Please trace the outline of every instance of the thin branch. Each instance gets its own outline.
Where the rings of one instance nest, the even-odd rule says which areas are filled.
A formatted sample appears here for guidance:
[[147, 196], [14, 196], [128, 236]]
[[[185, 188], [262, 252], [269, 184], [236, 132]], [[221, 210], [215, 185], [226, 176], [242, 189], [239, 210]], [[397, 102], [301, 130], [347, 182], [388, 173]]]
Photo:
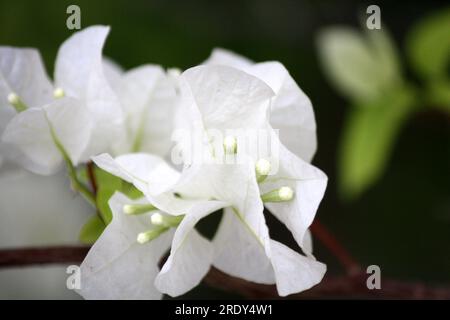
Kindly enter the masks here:
[[[368, 290], [366, 284], [367, 274], [360, 273], [352, 276], [326, 276], [320, 284], [307, 291], [289, 296], [290, 299], [311, 298], [372, 298], [395, 299], [450, 299], [450, 287], [430, 287], [420, 283], [410, 283], [381, 278], [381, 290]], [[0, 268], [11, 267], [22, 267], [43, 264], [77, 264], [81, 263], [88, 251], [89, 247], [66, 246], [66, 247], [29, 248], [17, 249], [6, 249], [0, 250]], [[239, 294], [246, 298], [261, 299], [279, 299], [275, 285], [261, 285], [230, 276], [212, 267], [203, 280], [207, 285], [227, 291]]]
[[94, 196], [97, 194], [97, 185], [95, 173], [94, 163], [91, 161], [89, 162], [88, 162], [86, 166], [87, 168], [87, 173], [88, 177]]
[[[95, 164], [91, 161], [89, 161], [86, 165], [86, 169], [89, 183], [92, 190], [92, 193], [95, 199], [97, 199], [98, 186], [96, 177], [95, 172]], [[105, 226], [108, 224], [105, 218], [100, 210], [96, 201], [95, 202], [96, 213]]]
[[331, 232], [329, 232], [327, 228], [316, 218], [314, 222], [311, 226], [310, 229], [313, 235], [333, 254], [344, 268], [348, 276], [354, 276], [360, 274], [362, 269], [361, 269], [360, 265], [345, 248]]
[[43, 264], [62, 264], [79, 263], [83, 260], [90, 248], [86, 246], [57, 246], [53, 247], [31, 248], [9, 249], [0, 249], [0, 268], [14, 267], [18, 267]]

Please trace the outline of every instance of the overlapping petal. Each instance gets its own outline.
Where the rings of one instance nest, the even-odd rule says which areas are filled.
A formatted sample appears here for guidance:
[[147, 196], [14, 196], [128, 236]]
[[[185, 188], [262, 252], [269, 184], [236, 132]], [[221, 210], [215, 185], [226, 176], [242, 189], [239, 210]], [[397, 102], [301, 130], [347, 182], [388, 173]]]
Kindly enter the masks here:
[[159, 271], [158, 264], [163, 255], [169, 247], [173, 235], [173, 231], [168, 231], [152, 241], [141, 245], [136, 240], [137, 234], [153, 228], [148, 214], [140, 216], [128, 216], [123, 213], [124, 204], [141, 203], [146, 203], [145, 200], [134, 201], [117, 192], [110, 200], [110, 204], [113, 214], [112, 221], [91, 249], [81, 265], [81, 289], [76, 291], [86, 299], [160, 299], [163, 295], [154, 287], [154, 280]]

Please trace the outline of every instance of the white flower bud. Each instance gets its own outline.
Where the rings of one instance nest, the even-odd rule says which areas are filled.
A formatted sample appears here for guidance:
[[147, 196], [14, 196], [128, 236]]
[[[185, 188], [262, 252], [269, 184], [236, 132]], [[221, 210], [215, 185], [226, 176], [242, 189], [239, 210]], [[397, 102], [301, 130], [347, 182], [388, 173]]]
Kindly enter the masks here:
[[271, 164], [268, 160], [264, 159], [259, 159], [256, 163], [256, 170], [257, 174], [263, 176], [267, 176], [269, 173], [271, 169]]
[[13, 105], [15, 105], [19, 103], [20, 102], [20, 98], [19, 97], [16, 93], [12, 92], [8, 95], [8, 97], [7, 98], [9, 103]]
[[237, 141], [235, 137], [233, 136], [226, 136], [223, 141], [224, 149], [226, 154], [235, 154], [237, 151]]
[[156, 209], [153, 205], [149, 204], [127, 204], [123, 206], [123, 212], [128, 215], [134, 215], [143, 214]]
[[16, 111], [20, 113], [21, 112], [26, 110], [27, 108], [27, 107], [16, 93], [12, 92], [7, 97], [9, 103], [16, 109]]
[[151, 216], [151, 223], [155, 225], [164, 225], [164, 218], [160, 213], [156, 213]]
[[61, 98], [65, 96], [65, 93], [63, 89], [59, 87], [55, 89], [53, 93], [54, 97], [57, 98]]
[[294, 192], [292, 188], [285, 186], [286, 187], [281, 187], [278, 191], [279, 196], [282, 201], [288, 201], [292, 200], [294, 196]]
[[284, 202], [292, 200], [294, 196], [294, 190], [287, 186], [285, 186], [278, 189], [273, 190], [261, 196], [262, 201], [265, 202]]

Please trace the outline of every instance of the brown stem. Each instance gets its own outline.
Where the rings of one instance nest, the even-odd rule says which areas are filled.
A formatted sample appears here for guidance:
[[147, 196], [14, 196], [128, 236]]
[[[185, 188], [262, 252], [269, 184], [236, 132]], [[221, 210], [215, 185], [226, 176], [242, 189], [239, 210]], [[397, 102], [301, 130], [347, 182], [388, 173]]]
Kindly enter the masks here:
[[361, 268], [359, 264], [345, 248], [331, 232], [317, 219], [316, 218], [314, 222], [311, 226], [310, 229], [313, 235], [335, 256], [346, 271], [346, 273], [350, 276], [358, 275], [361, 271]]
[[89, 182], [91, 186], [94, 195], [98, 194], [97, 193], [97, 185], [94, 168], [94, 163], [92, 162], [88, 162], [87, 165], [87, 171]]
[[[368, 290], [366, 284], [367, 274], [360, 273], [352, 276], [326, 276], [320, 284], [307, 291], [289, 296], [290, 299], [307, 298], [372, 298], [395, 299], [450, 299], [450, 287], [430, 287], [420, 283], [412, 283], [402, 282], [390, 279], [381, 279], [381, 290]], [[11, 267], [21, 267], [39, 264], [79, 264], [84, 258], [90, 247], [79, 246], [59, 247], [7, 249], [0, 250], [0, 268]], [[213, 287], [239, 294], [247, 298], [268, 299], [279, 299], [275, 285], [261, 285], [230, 276], [212, 267], [204, 279], [205, 283]]]
[[[88, 162], [86, 166], [89, 183], [91, 187], [95, 200], [96, 199], [98, 188], [97, 182], [95, 174], [95, 164], [91, 161], [89, 162]], [[100, 211], [96, 202], [96, 213], [97, 215], [104, 224], [106, 227], [107, 223], [106, 220], [102, 213]]]

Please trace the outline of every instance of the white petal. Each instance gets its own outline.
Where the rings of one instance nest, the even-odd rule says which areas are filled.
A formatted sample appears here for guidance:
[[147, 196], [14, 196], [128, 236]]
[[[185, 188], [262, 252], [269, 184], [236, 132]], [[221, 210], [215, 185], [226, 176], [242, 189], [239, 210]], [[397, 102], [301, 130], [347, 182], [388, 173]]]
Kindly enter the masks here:
[[214, 199], [226, 202], [235, 210], [242, 219], [246, 221], [248, 227], [261, 244], [267, 249], [268, 231], [263, 214], [263, 206], [260, 196], [258, 185], [256, 181], [254, 164], [251, 160], [240, 164], [214, 164], [194, 165], [184, 171], [175, 188], [173, 189], [184, 197], [189, 198]]
[[211, 243], [194, 229], [195, 224], [202, 218], [209, 214], [223, 207], [223, 203], [215, 201], [205, 201], [199, 203], [191, 208], [182, 221], [176, 230], [171, 249], [171, 254], [162, 268], [155, 281], [155, 285], [159, 290], [172, 296], [177, 296], [183, 294], [199, 284], [202, 279], [209, 269], [213, 258], [213, 249]]
[[203, 64], [206, 65], [221, 65], [233, 67], [239, 69], [243, 69], [250, 66], [254, 64], [252, 61], [242, 56], [228, 50], [220, 48], [214, 48], [210, 56]]
[[103, 59], [103, 68], [104, 74], [106, 78], [112, 89], [116, 92], [118, 91], [122, 77], [124, 72], [121, 66], [120, 65], [110, 58], [104, 56]]
[[266, 82], [276, 94], [272, 101], [270, 113], [270, 123], [274, 129], [279, 129], [279, 134], [281, 142], [291, 151], [309, 163], [312, 159], [317, 147], [316, 128], [315, 118], [311, 102], [297, 84], [283, 65], [278, 62], [267, 62], [256, 64], [243, 70]]
[[75, 33], [64, 42], [60, 47], [57, 55], [55, 67], [55, 86], [62, 88], [67, 96], [82, 98], [86, 96], [90, 83], [91, 76], [98, 76], [98, 71], [103, 69], [103, 63], [102, 50], [107, 36], [109, 32], [109, 27], [99, 26], [92, 26]]
[[277, 289], [280, 296], [285, 296], [293, 293], [297, 293], [306, 290], [319, 283], [322, 279], [326, 271], [326, 265], [317, 261], [313, 258], [303, 256], [277, 241], [271, 240], [271, 251], [272, 255], [271, 259], [275, 274]]
[[286, 148], [280, 147], [280, 168], [278, 173], [273, 176], [269, 176], [261, 187], [263, 193], [285, 186], [291, 187], [295, 193], [294, 199], [288, 202], [270, 203], [266, 203], [265, 206], [282, 222], [283, 222], [292, 233], [299, 246], [308, 251], [310, 246], [307, 243], [305, 248], [305, 233], [313, 221], [319, 205], [324, 195], [327, 184], [327, 177], [322, 171], [304, 161], [290, 152]]
[[[180, 76], [181, 90], [184, 101], [183, 102], [192, 112], [193, 119], [187, 119], [194, 121], [193, 125], [203, 124], [204, 128], [208, 129], [212, 128], [221, 130], [230, 129], [259, 128], [264, 121], [269, 103], [269, 99], [273, 96], [273, 92], [264, 82], [246, 73], [230, 67], [222, 66], [199, 66], [187, 70]], [[197, 119], [199, 115], [202, 119]]]
[[281, 142], [293, 152], [308, 162], [310, 162], [317, 148], [316, 127], [315, 119], [312, 105], [309, 99], [299, 87], [284, 66], [278, 62], [265, 62], [256, 64], [244, 57], [223, 49], [213, 49], [212, 55], [203, 64], [210, 65], [223, 65], [233, 67], [244, 71], [262, 80], [271, 87], [275, 94], [271, 105], [270, 116], [270, 123], [275, 129], [279, 129]]
[[64, 148], [74, 165], [78, 165], [80, 159], [88, 144], [90, 139], [93, 125], [89, 114], [85, 109], [80, 106], [81, 102], [79, 100], [71, 98], [61, 98], [44, 107], [47, 118], [51, 124], [57, 138]]
[[34, 49], [26, 49], [7, 47], [0, 47], [0, 109], [11, 107], [7, 98], [10, 93], [16, 93], [29, 108], [34, 107], [39, 107], [52, 101], [52, 86], [46, 72], [40, 55], [38, 51]]
[[146, 195], [153, 196], [160, 194], [170, 188], [179, 179], [179, 173], [168, 165], [162, 158], [153, 155], [141, 153], [134, 154], [129, 154], [113, 158], [107, 154], [102, 154], [91, 159], [102, 169], [131, 183]]
[[257, 283], [270, 284], [275, 283], [274, 272], [270, 261], [265, 252], [264, 248], [254, 236], [249, 231], [245, 225], [236, 215], [231, 208], [227, 208], [224, 212], [219, 228], [213, 240], [215, 255], [213, 265], [224, 272], [233, 276]]
[[[138, 151], [133, 149], [137, 147], [139, 151], [143, 151], [164, 156], [168, 151], [171, 145], [171, 135], [173, 128], [174, 109], [177, 97], [173, 84], [160, 66], [152, 65], [145, 65], [128, 71], [123, 77], [118, 93], [126, 116], [125, 129], [127, 133], [116, 152], [123, 152]], [[139, 138], [138, 136], [142, 137], [141, 141], [138, 145], [134, 145]]]
[[47, 119], [46, 118], [44, 109], [38, 108], [31, 108], [16, 115], [9, 123], [4, 132], [2, 137], [3, 141], [16, 147], [28, 158], [34, 163], [36, 163], [36, 167], [28, 169], [43, 169], [36, 172], [42, 174], [50, 174], [56, 172], [62, 163], [62, 157], [55, 145], [51, 136]]
[[312, 255], [313, 249], [313, 240], [312, 235], [310, 230], [308, 229], [305, 234], [304, 236], [302, 249], [304, 253], [308, 256]]
[[116, 95], [112, 90], [104, 74], [103, 66], [102, 49], [106, 38], [109, 31], [109, 27], [97, 26], [93, 26], [76, 33], [63, 43], [60, 48], [58, 54], [55, 67], [55, 80], [56, 86], [62, 88], [67, 96], [76, 97], [83, 101], [85, 107], [89, 110], [91, 118], [96, 124], [94, 128], [90, 142], [84, 153], [83, 158], [86, 160], [92, 156], [109, 150], [112, 142], [121, 134], [120, 127], [123, 117], [119, 101]]
[[137, 234], [152, 228], [149, 215], [139, 216], [128, 216], [122, 213], [122, 209], [125, 204], [138, 203], [143, 203], [143, 201], [134, 201], [117, 192], [109, 201], [113, 214], [113, 219], [91, 249], [81, 265], [81, 289], [76, 291], [86, 299], [160, 299], [162, 295], [153, 284], [155, 277], [159, 271], [158, 265], [159, 261], [169, 246], [173, 234], [170, 230], [157, 238], [145, 244], [136, 243]]

